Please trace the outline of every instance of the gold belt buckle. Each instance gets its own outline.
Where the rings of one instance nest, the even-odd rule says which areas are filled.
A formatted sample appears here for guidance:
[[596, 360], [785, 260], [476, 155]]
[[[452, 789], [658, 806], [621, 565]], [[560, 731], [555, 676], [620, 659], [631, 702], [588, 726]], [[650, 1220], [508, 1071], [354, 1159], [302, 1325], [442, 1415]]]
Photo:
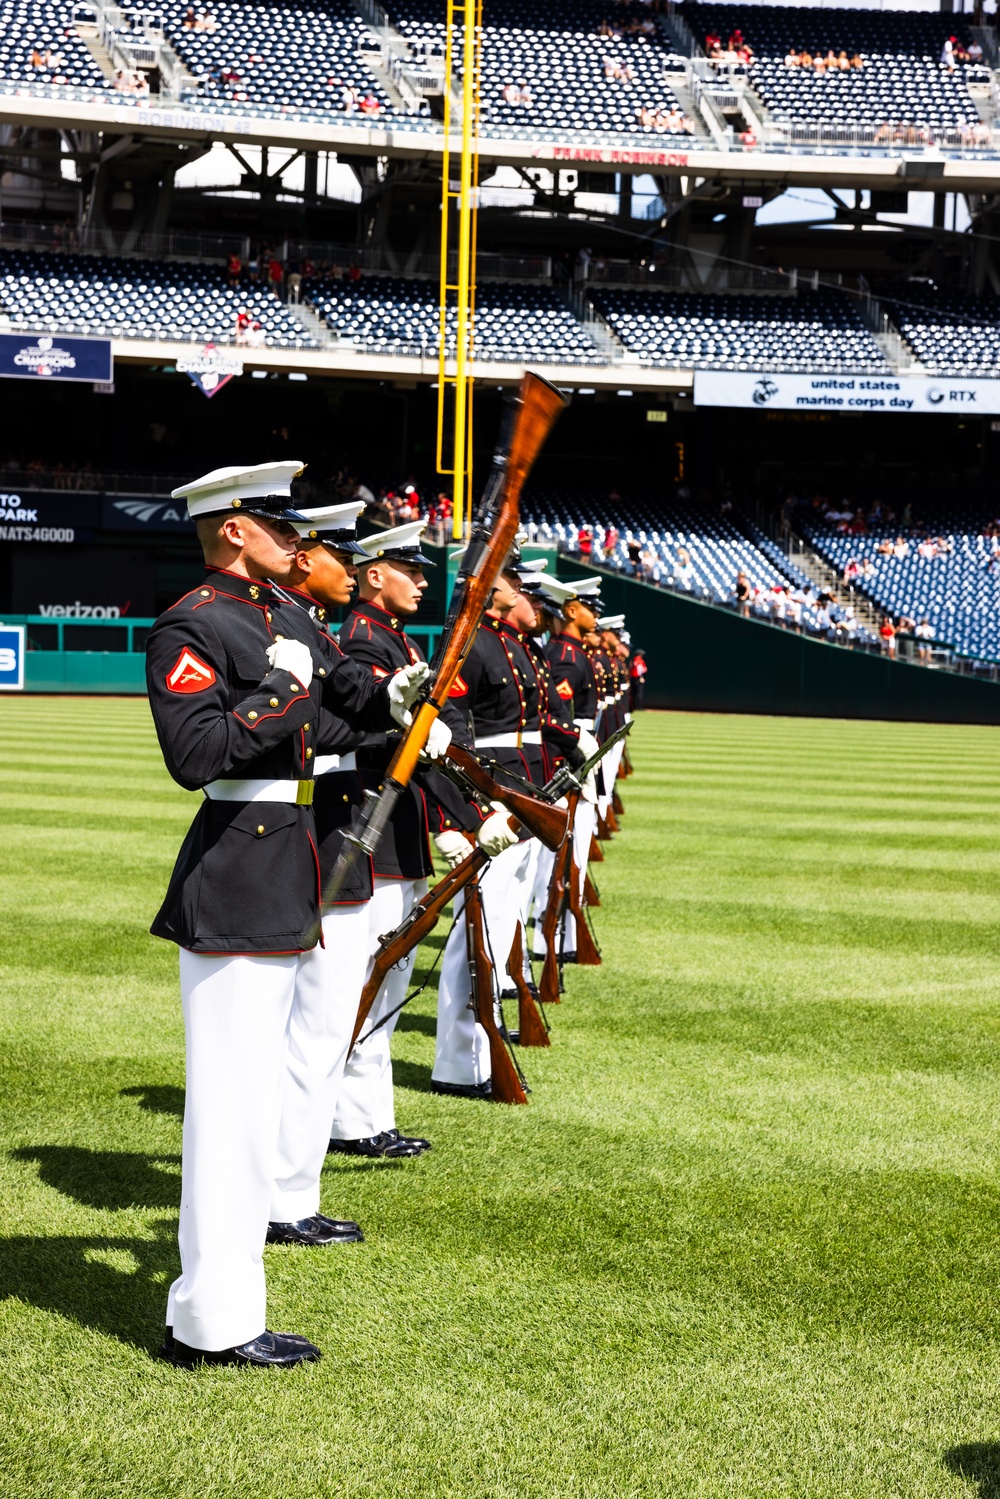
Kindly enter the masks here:
[[300, 779], [297, 784], [296, 805], [303, 806], [308, 806], [312, 805], [314, 797], [314, 781], [311, 779]]

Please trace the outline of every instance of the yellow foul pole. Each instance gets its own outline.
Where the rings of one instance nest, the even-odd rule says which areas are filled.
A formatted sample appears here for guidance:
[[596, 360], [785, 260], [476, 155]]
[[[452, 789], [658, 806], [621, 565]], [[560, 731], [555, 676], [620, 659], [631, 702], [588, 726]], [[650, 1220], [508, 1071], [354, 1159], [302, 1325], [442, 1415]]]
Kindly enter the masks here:
[[[439, 314], [438, 403], [436, 458], [438, 472], [453, 477], [453, 536], [462, 539], [472, 511], [472, 361], [474, 342], [476, 227], [478, 176], [478, 134], [481, 25], [482, 0], [448, 0], [444, 90], [444, 147], [442, 165]], [[451, 138], [456, 123], [453, 88], [459, 26], [461, 30], [461, 141], [457, 182], [452, 179], [454, 153]], [[454, 374], [448, 371], [448, 300], [453, 294], [455, 309]], [[455, 227], [457, 231], [457, 247], [452, 249]]]

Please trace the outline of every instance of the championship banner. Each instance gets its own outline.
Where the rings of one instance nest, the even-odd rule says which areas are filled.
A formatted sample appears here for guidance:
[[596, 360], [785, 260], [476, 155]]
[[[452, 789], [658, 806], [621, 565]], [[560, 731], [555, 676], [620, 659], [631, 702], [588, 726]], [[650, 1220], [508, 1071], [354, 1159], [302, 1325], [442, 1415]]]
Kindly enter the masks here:
[[694, 404], [700, 406], [780, 410], [909, 413], [963, 413], [991, 415], [1000, 413], [1000, 379], [966, 379], [946, 377], [845, 374], [769, 374], [696, 371], [694, 377]]
[[243, 373], [243, 363], [227, 351], [218, 349], [214, 343], [206, 343], [200, 355], [182, 356], [176, 360], [176, 371], [187, 374], [192, 382], [210, 399], [234, 377]]
[[25, 628], [23, 625], [14, 626], [0, 624], [0, 691], [22, 691], [24, 685]]
[[0, 377], [40, 379], [48, 381], [111, 382], [113, 368], [111, 340], [43, 335], [1, 333], [0, 338]]

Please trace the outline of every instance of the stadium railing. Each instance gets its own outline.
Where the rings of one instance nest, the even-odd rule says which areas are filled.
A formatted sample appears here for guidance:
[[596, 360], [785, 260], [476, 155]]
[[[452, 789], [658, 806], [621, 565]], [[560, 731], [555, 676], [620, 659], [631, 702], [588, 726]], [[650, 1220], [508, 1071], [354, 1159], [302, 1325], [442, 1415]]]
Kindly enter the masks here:
[[[46, 616], [5, 613], [0, 621], [3, 625], [24, 625], [26, 633], [24, 692], [53, 692], [145, 695], [145, 642], [155, 619], [147, 617], [104, 619], [62, 619]], [[441, 626], [410, 625], [407, 632], [418, 639], [430, 660], [441, 631]]]
[[[177, 230], [155, 233], [139, 233], [94, 227], [77, 229], [61, 224], [2, 221], [0, 225], [0, 246], [135, 258], [226, 260], [230, 254], [238, 254], [245, 268], [258, 237], [245, 234], [214, 234]], [[348, 268], [353, 264], [366, 273], [404, 274], [408, 277], [438, 277], [440, 261], [436, 254], [409, 255], [377, 247], [355, 247], [324, 241], [285, 239], [275, 246], [282, 261], [297, 260]], [[552, 281], [552, 257], [499, 255], [482, 252], [477, 256], [477, 276], [481, 279]]]
[[[688, 156], [708, 151], [734, 155], [773, 154], [833, 154], [897, 157], [931, 152], [961, 159], [984, 160], [1000, 155], [1000, 128], [984, 124], [957, 131], [933, 131], [924, 142], [908, 138], [912, 122], [887, 124], [893, 139], [878, 138], [882, 127], [852, 125], [844, 122], [756, 121], [756, 127], [742, 132], [718, 125], [705, 136], [640, 129], [626, 133], [562, 127], [495, 125], [486, 110], [480, 138], [481, 154], [487, 151], [491, 141], [552, 145], [569, 160], [604, 160], [603, 152], [614, 153], [613, 160], [636, 164], [684, 165]], [[188, 88], [177, 95], [139, 98], [109, 89], [0, 79], [0, 96], [92, 104], [138, 116], [134, 123], [138, 129], [145, 114], [149, 124], [201, 131], [207, 128], [241, 134], [256, 120], [262, 127], [275, 122], [319, 127], [332, 140], [331, 132], [342, 128], [354, 138], [363, 134], [365, 147], [392, 151], [396, 139], [419, 133], [430, 147], [441, 147], [441, 122], [422, 114], [388, 114], [378, 119], [304, 106], [202, 97]], [[746, 99], [739, 107], [746, 116]]]

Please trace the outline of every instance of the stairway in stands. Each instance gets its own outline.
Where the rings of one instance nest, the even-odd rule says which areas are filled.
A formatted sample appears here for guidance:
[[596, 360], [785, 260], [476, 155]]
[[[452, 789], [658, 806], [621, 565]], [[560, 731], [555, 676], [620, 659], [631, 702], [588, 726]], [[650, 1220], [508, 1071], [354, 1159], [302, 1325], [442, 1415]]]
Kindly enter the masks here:
[[831, 594], [842, 607], [851, 607], [860, 623], [867, 628], [877, 632], [883, 616], [859, 590], [853, 590], [843, 583], [837, 571], [809, 546], [805, 540], [794, 532], [789, 532], [787, 551], [790, 561], [811, 579], [822, 591]]

